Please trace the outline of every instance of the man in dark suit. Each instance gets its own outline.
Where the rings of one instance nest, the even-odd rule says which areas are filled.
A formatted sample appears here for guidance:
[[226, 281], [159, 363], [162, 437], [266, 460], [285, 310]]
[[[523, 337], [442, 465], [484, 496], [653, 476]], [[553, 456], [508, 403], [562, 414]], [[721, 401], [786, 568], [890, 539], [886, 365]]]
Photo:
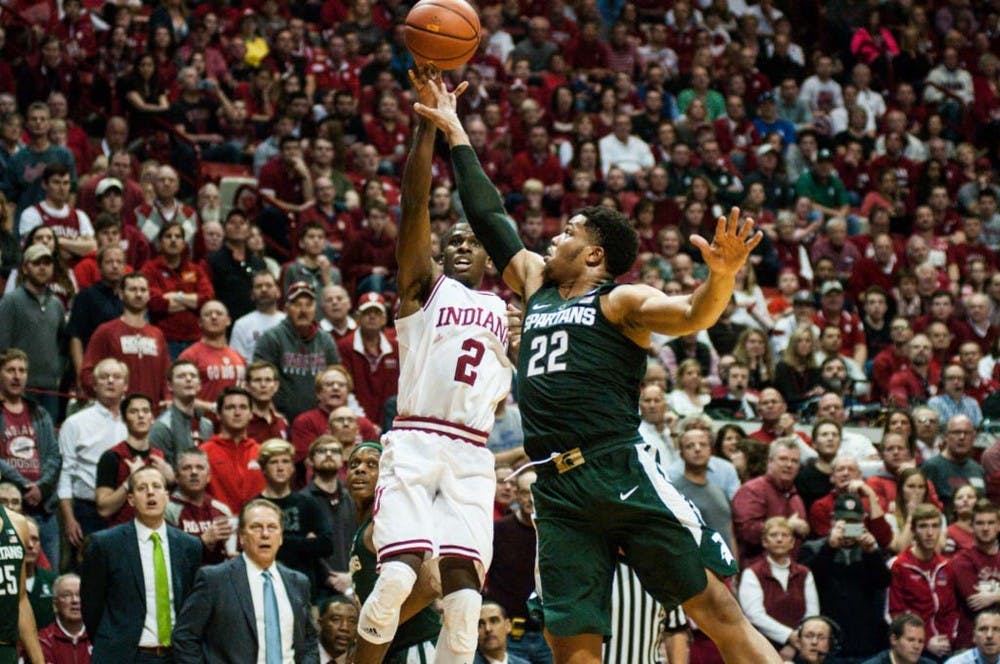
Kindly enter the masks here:
[[239, 534], [244, 554], [219, 565], [202, 568], [197, 575], [194, 589], [181, 611], [173, 637], [176, 664], [244, 664], [252, 662], [279, 664], [292, 656], [297, 664], [318, 664], [317, 635], [309, 605], [310, 592], [309, 581], [304, 575], [275, 562], [283, 538], [283, 514], [276, 505], [265, 499], [255, 499], [244, 505], [239, 518]]
[[170, 663], [174, 661], [171, 640], [171, 629], [194, 582], [195, 574], [201, 563], [201, 543], [197, 538], [167, 526], [164, 515], [168, 500], [166, 481], [161, 471], [152, 466], [143, 466], [133, 472], [127, 481], [129, 504], [135, 509], [136, 519], [94, 534], [85, 552], [81, 569], [81, 598], [84, 624], [93, 644], [92, 660], [96, 662]]

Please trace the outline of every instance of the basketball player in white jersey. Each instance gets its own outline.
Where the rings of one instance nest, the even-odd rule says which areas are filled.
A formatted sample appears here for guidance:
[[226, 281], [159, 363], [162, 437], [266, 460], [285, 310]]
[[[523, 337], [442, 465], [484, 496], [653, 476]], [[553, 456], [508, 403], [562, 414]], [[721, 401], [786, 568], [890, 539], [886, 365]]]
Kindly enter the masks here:
[[[435, 649], [437, 664], [469, 664], [477, 645], [482, 575], [492, 558], [492, 514], [495, 483], [493, 454], [484, 446], [494, 422], [495, 408], [509, 391], [513, 371], [505, 353], [508, 342], [506, 304], [493, 294], [477, 291], [489, 259], [467, 224], [457, 224], [444, 238], [441, 265], [432, 260], [429, 200], [435, 127], [421, 119], [402, 175], [402, 215], [397, 247], [399, 307], [396, 323], [401, 358], [397, 419], [385, 437], [375, 504], [373, 540], [380, 564], [379, 581], [360, 612], [358, 662], [379, 662], [379, 657], [368, 658], [369, 646], [390, 643], [398, 626], [401, 606], [410, 592], [425, 558], [439, 556], [444, 623]], [[410, 72], [416, 90], [425, 104], [424, 77]]]

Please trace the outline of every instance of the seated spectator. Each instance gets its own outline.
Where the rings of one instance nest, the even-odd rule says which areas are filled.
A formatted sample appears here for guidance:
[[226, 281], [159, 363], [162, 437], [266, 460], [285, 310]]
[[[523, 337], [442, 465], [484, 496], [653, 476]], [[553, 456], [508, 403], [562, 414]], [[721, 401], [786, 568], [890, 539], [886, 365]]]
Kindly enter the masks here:
[[695, 359], [686, 359], [680, 363], [677, 372], [677, 387], [667, 395], [667, 404], [671, 411], [680, 417], [700, 414], [704, 412], [704, 408], [710, 401], [710, 395], [703, 392], [702, 387], [703, 377], [701, 364]]
[[26, 236], [30, 231], [38, 226], [49, 226], [60, 239], [60, 246], [63, 258], [73, 265], [83, 256], [95, 250], [94, 229], [87, 214], [71, 204], [71, 169], [59, 162], [46, 165], [40, 179], [45, 198], [21, 212], [18, 224], [18, 236]]
[[388, 206], [380, 201], [373, 201], [366, 207], [366, 225], [346, 241], [341, 260], [341, 267], [346, 284], [356, 293], [361, 294], [371, 291], [382, 293], [390, 289], [397, 268], [395, 254], [395, 225], [392, 220]]
[[760, 330], [751, 329], [742, 333], [738, 339], [732, 354], [736, 360], [746, 363], [749, 373], [747, 386], [755, 396], [764, 388], [774, 386], [775, 374], [775, 364], [771, 346], [766, 334]]
[[804, 504], [795, 490], [794, 483], [800, 464], [799, 440], [792, 437], [782, 437], [772, 442], [769, 453], [767, 471], [764, 476], [750, 480], [740, 487], [733, 498], [733, 520], [738, 546], [741, 553], [741, 565], [745, 568], [759, 558], [763, 551], [761, 538], [765, 521], [774, 516], [786, 517], [797, 539], [796, 549], [809, 532]]
[[478, 644], [474, 664], [484, 664], [495, 661], [504, 662], [508, 664], [529, 664], [528, 660], [508, 652], [508, 642], [512, 629], [512, 624], [501, 604], [491, 601], [485, 601], [481, 608], [478, 630]]
[[930, 338], [923, 334], [916, 334], [907, 343], [908, 363], [891, 375], [888, 385], [889, 400], [892, 405], [898, 408], [906, 408], [915, 403], [924, 403], [938, 392], [940, 369], [937, 363], [932, 363]]
[[889, 649], [863, 662], [862, 664], [934, 664], [934, 660], [923, 656], [925, 640], [925, 626], [923, 620], [913, 614], [904, 612], [895, 617], [892, 621], [889, 628]]
[[832, 476], [833, 489], [830, 493], [814, 502], [809, 511], [810, 530], [815, 536], [824, 537], [828, 535], [835, 521], [844, 521], [848, 523], [863, 523], [865, 530], [873, 535], [881, 548], [888, 547], [892, 539], [892, 530], [885, 518], [885, 513], [873, 489], [863, 481], [857, 460], [853, 457], [841, 454], [831, 464], [833, 469]]
[[341, 278], [339, 269], [331, 265], [330, 260], [325, 253], [327, 245], [327, 231], [319, 221], [300, 223], [297, 229], [299, 256], [293, 261], [285, 264], [282, 269], [282, 292], [286, 292], [291, 284], [300, 281], [308, 283], [317, 292], [321, 292], [326, 286], [339, 283]]
[[359, 610], [356, 604], [350, 598], [334, 596], [320, 602], [318, 608], [318, 622], [320, 657], [325, 657], [324, 662], [336, 662], [341, 661], [352, 652], [357, 636], [357, 625]]
[[842, 428], [840, 454], [853, 457], [858, 462], [861, 469], [866, 476], [876, 473], [881, 465], [877, 450], [870, 439], [863, 434], [853, 431], [846, 430], [848, 424], [847, 415], [843, 399], [840, 395], [830, 392], [822, 394], [817, 404], [817, 416], [835, 420]]
[[941, 454], [924, 462], [920, 468], [934, 485], [936, 492], [946, 507], [951, 505], [954, 494], [958, 487], [970, 483], [981, 496], [986, 488], [982, 466], [972, 458], [975, 430], [969, 418], [964, 415], [955, 415], [948, 422], [945, 434], [945, 447]]
[[263, 270], [253, 274], [252, 289], [252, 300], [256, 309], [234, 321], [230, 339], [230, 346], [247, 361], [252, 360], [258, 339], [265, 332], [284, 320], [286, 314], [278, 309], [280, 293], [277, 280], [269, 271]]
[[873, 362], [871, 367], [872, 381], [872, 395], [873, 399], [885, 400], [889, 393], [889, 385], [892, 375], [902, 370], [908, 361], [908, 344], [913, 335], [913, 330], [908, 319], [902, 316], [896, 316], [890, 321], [889, 330], [891, 343], [873, 356]]
[[923, 619], [930, 634], [925, 646], [926, 652], [933, 657], [940, 658], [953, 651], [958, 626], [959, 612], [953, 587], [954, 575], [947, 559], [937, 552], [941, 533], [941, 513], [934, 505], [922, 504], [913, 511], [912, 520], [914, 535], [913, 544], [898, 555], [890, 568], [892, 578], [890, 586], [888, 608], [890, 616], [894, 617], [905, 611], [911, 612]]
[[803, 645], [799, 640], [798, 626], [806, 616], [819, 615], [819, 600], [812, 574], [808, 568], [796, 562], [791, 555], [795, 542], [795, 536], [787, 520], [783, 517], [771, 517], [765, 522], [762, 534], [762, 540], [765, 556], [743, 570], [740, 578], [738, 595], [741, 607], [752, 624], [769, 639], [785, 660], [791, 660]]
[[177, 170], [167, 164], [156, 168], [153, 184], [154, 198], [152, 202], [139, 205], [134, 211], [135, 222], [150, 244], [157, 242], [161, 231], [168, 223], [180, 224], [184, 231], [184, 240], [192, 247], [198, 226], [197, 211], [179, 200], [180, 180]]
[[1000, 630], [1000, 611], [993, 607], [989, 607], [976, 614], [973, 629], [973, 648], [948, 659], [944, 664], [976, 664], [980, 662], [988, 662], [1000, 656], [1000, 639], [997, 638], [997, 634]]
[[[901, 431], [889, 430], [884, 433], [879, 450], [883, 466], [865, 480], [873, 488], [884, 510], [890, 515], [897, 509], [897, 484], [902, 473], [915, 467], [914, 453], [916, 448], [912, 434], [909, 438]], [[931, 484], [927, 495], [918, 502], [930, 502], [940, 507], [940, 502]], [[907, 419], [908, 415], [903, 411], [890, 412], [888, 424], [891, 425], [893, 418]]]
[[57, 577], [52, 585], [53, 599], [52, 603], [55, 614], [55, 622], [40, 630], [38, 635], [45, 661], [57, 664], [68, 662], [75, 664], [90, 664], [91, 646], [89, 637], [83, 624], [80, 595], [80, 577], [73, 572]]

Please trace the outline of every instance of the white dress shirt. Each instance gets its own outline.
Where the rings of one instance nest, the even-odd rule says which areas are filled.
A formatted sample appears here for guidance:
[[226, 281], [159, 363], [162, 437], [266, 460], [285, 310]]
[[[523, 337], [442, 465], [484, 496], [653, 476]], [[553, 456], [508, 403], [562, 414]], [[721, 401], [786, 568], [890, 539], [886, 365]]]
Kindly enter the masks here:
[[140, 556], [145, 592], [145, 616], [142, 631], [138, 646], [143, 647], [155, 647], [161, 645], [158, 634], [155, 576], [153, 552], [153, 542], [151, 536], [153, 532], [158, 533], [163, 552], [167, 572], [168, 590], [170, 602], [171, 625], [175, 624], [176, 620], [173, 591], [169, 544], [167, 534], [167, 525], [165, 521], [154, 531], [135, 519], [135, 525]]
[[[276, 564], [267, 569], [271, 575], [272, 584], [277, 600], [279, 615], [283, 664], [294, 664], [294, 616], [289, 598], [280, 573]], [[258, 654], [256, 660], [257, 664], [266, 664], [266, 651], [265, 638], [263, 574], [265, 570], [259, 567], [248, 557], [244, 554], [244, 558], [254, 611], [257, 632]]]
[[95, 497], [97, 463], [104, 452], [127, 438], [127, 429], [118, 412], [113, 412], [104, 407], [99, 401], [66, 419], [59, 432], [59, 446], [63, 461], [57, 488], [57, 495], [60, 500], [76, 498], [93, 501]]
[[618, 166], [628, 175], [632, 175], [644, 168], [652, 168], [655, 164], [655, 160], [648, 144], [638, 137], [633, 135], [629, 136], [626, 142], [622, 142], [613, 134], [609, 134], [598, 141], [601, 157], [603, 173], [606, 177], [611, 167]]

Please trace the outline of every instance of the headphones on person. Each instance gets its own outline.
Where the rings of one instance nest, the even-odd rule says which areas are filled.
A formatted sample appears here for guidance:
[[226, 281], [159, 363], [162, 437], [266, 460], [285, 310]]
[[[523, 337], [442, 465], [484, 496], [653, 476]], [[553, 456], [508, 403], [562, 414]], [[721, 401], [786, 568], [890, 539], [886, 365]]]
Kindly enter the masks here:
[[803, 625], [810, 621], [819, 620], [827, 624], [830, 630], [830, 646], [828, 651], [824, 654], [824, 658], [836, 655], [840, 650], [843, 637], [841, 628], [837, 622], [828, 617], [820, 615], [805, 616], [798, 624], [795, 629], [798, 636], [801, 640]]

